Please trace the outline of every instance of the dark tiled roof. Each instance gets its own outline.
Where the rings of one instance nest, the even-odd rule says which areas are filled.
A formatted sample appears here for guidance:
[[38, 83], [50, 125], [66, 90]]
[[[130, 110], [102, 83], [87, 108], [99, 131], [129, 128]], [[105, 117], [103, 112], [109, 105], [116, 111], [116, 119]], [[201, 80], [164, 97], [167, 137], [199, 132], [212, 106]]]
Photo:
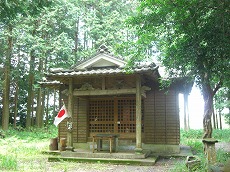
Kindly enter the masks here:
[[137, 64], [136, 66], [129, 70], [125, 70], [125, 68], [101, 68], [86, 70], [81, 70], [75, 71], [74, 69], [70, 70], [66, 70], [61, 68], [53, 69], [51, 69], [49, 74], [46, 75], [48, 76], [81, 76], [98, 75], [106, 75], [121, 74], [125, 74], [130, 72], [131, 73], [141, 73], [149, 71], [153, 71], [157, 70], [158, 66], [157, 66], [153, 63], [149, 64], [145, 63], [139, 63], [141, 64]]

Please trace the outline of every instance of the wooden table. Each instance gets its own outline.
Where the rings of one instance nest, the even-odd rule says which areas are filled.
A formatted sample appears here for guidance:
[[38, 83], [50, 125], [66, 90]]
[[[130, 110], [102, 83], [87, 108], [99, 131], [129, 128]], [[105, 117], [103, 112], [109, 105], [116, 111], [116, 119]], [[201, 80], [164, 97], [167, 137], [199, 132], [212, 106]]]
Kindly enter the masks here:
[[109, 140], [109, 149], [111, 154], [113, 150], [113, 152], [117, 152], [118, 148], [118, 139], [119, 135], [117, 134], [98, 134], [94, 136], [93, 137], [93, 154], [95, 150], [95, 141], [97, 144], [97, 151], [101, 151], [102, 150], [103, 140]]

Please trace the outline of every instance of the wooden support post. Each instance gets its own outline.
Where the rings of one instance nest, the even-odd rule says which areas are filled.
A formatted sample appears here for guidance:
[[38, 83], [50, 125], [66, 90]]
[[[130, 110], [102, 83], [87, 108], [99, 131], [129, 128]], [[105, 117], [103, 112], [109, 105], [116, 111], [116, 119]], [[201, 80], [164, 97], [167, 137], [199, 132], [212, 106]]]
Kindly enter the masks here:
[[102, 77], [102, 90], [105, 90], [106, 88], [106, 84], [105, 77]]
[[142, 143], [141, 136], [142, 138], [141, 133], [141, 125], [142, 127], [141, 122], [141, 80], [140, 75], [137, 75], [136, 78], [136, 145], [135, 152], [138, 153], [142, 153]]
[[[70, 121], [72, 122], [73, 105], [73, 80], [71, 77], [69, 80], [69, 84], [68, 99], [68, 113]], [[66, 146], [70, 147], [73, 147], [73, 139], [72, 130], [67, 130], [67, 143], [68, 145]]]

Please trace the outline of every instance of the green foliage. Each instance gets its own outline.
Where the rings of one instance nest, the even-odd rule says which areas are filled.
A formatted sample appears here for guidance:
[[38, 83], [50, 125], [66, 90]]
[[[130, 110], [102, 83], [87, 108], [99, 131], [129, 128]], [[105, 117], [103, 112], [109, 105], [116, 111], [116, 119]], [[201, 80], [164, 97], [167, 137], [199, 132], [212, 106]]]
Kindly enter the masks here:
[[[185, 141], [191, 140], [191, 139], [195, 140], [199, 139], [202, 140], [203, 130], [201, 129], [195, 130], [193, 129], [186, 131], [182, 129], [181, 130], [181, 142], [183, 143]], [[229, 129], [225, 129], [221, 130], [216, 129], [214, 130], [213, 131], [213, 138], [217, 139], [218, 141], [225, 142], [230, 142], [230, 138], [225, 136], [229, 136], [230, 135], [230, 131]]]
[[189, 171], [193, 172], [191, 171], [198, 172], [202, 172], [207, 171], [208, 165], [207, 167], [207, 162], [205, 156], [202, 154], [200, 154], [199, 156], [200, 162], [200, 164], [199, 164], [192, 169], [188, 169], [188, 166], [187, 168], [185, 162], [183, 163], [179, 162], [181, 163], [176, 163], [173, 169], [169, 171], [176, 172], [188, 172], [186, 171], [191, 172]]
[[216, 109], [218, 114], [224, 116], [225, 122], [230, 125], [230, 113], [225, 113], [224, 115], [223, 110], [226, 109], [230, 109], [230, 89], [229, 91], [230, 86], [225, 85], [227, 86], [225, 87], [220, 89], [214, 97], [214, 103], [215, 109]]
[[[8, 37], [13, 38], [12, 45], [11, 60], [10, 83], [11, 87], [10, 94], [10, 122], [12, 125], [15, 105], [15, 93], [18, 94], [18, 108], [16, 116], [21, 118], [18, 122], [21, 126], [24, 126], [27, 112], [30, 111], [30, 104], [36, 105], [37, 90], [38, 82], [50, 68], [58, 67], [69, 68], [79, 61], [87, 58], [97, 51], [98, 48], [102, 43], [109, 47], [110, 51], [114, 53], [115, 49], [118, 50], [118, 44], [131, 38], [132, 33], [125, 24], [126, 17], [133, 12], [136, 5], [136, 1], [110, 0], [112, 1], [102, 0], [96, 2], [92, 1], [41, 0], [32, 2], [23, 0], [14, 0], [8, 1], [4, 0], [0, 2], [0, 63], [4, 66], [6, 54], [8, 46]], [[31, 84], [26, 84], [30, 79], [34, 86], [32, 92], [35, 93], [33, 102], [26, 101], [29, 92], [31, 92]], [[12, 33], [9, 32], [9, 26], [12, 27]], [[20, 88], [17, 93], [15, 87]], [[2, 87], [0, 88], [1, 93]]]
[[216, 1], [202, 2], [198, 0], [190, 1], [154, 1], [144, 0], [139, 7], [138, 15], [130, 19], [130, 23], [137, 28], [140, 44], [146, 45], [145, 48], [149, 48], [148, 45], [155, 45], [161, 51], [160, 58], [169, 71], [170, 76], [186, 76], [188, 75], [194, 78], [196, 77], [198, 83], [203, 82], [204, 77], [209, 77], [205, 82], [212, 82], [217, 83], [220, 81], [227, 83], [230, 74], [229, 71], [228, 55], [230, 50], [230, 43], [228, 38], [229, 32], [228, 27], [230, 26], [230, 22], [229, 18], [226, 18], [230, 4], [228, 0], [222, 1]]
[[[191, 80], [195, 80], [196, 84], [200, 87], [205, 103], [204, 109], [205, 113], [204, 118], [204, 125], [209, 126], [211, 119], [211, 113], [213, 105], [213, 101], [212, 98], [221, 87], [229, 88], [230, 68], [229, 58], [230, 50], [230, 41], [229, 37], [230, 33], [230, 20], [229, 16], [230, 0], [216, 1], [217, 0], [205, 1], [196, 0], [186, 1], [158, 0], [142, 0], [138, 9], [138, 14], [130, 18], [129, 23], [131, 27], [135, 27], [138, 38], [136, 42], [140, 48], [139, 52], [152, 51], [157, 48], [160, 52], [158, 55], [159, 59], [165, 67], [166, 67], [169, 79], [181, 77]], [[211, 128], [207, 126], [204, 131], [206, 135], [204, 137], [211, 137], [209, 133], [210, 133]], [[135, 60], [136, 56], [133, 57]]]
[[[201, 172], [206, 171], [208, 170], [208, 166], [206, 157], [204, 154], [202, 139], [203, 131], [201, 130], [191, 130], [187, 131], [181, 130], [181, 144], [190, 146], [192, 150], [192, 152], [198, 156], [201, 161], [200, 166], [196, 169], [193, 171]], [[220, 142], [230, 142], [230, 141], [229, 137], [225, 137], [230, 135], [230, 131], [229, 129], [225, 129], [223, 130], [214, 130], [213, 133], [213, 138], [217, 139]], [[217, 149], [216, 152], [217, 162], [223, 164], [225, 164], [230, 157], [230, 154], [225, 152], [223, 149]], [[186, 171], [188, 170], [185, 164], [186, 163], [177, 163], [172, 171]]]
[[202, 154], [203, 152], [203, 145], [202, 140], [192, 139], [184, 139], [186, 140], [182, 143], [191, 147], [193, 153], [196, 154]]
[[226, 137], [229, 136], [230, 136], [230, 130], [229, 129], [217, 130], [217, 129], [213, 131], [213, 138], [214, 138], [221, 142], [230, 142], [230, 137]]
[[182, 129], [180, 130], [181, 134], [181, 138], [186, 140], [187, 139], [201, 139], [202, 137], [203, 132], [200, 128], [200, 130], [189, 129], [191, 130], [186, 131]]
[[52, 138], [57, 137], [57, 127], [56, 127], [53, 125], [43, 128], [34, 128], [34, 127], [27, 130], [21, 127], [17, 127], [16, 129], [10, 129], [6, 131], [2, 131], [4, 134], [6, 139], [8, 138], [12, 138], [17, 139], [31, 141], [37, 141]]
[[224, 115], [226, 123], [229, 125], [230, 125], [230, 113]]
[[222, 163], [228, 162], [227, 161], [230, 157], [230, 153], [225, 153], [227, 152], [222, 149], [218, 149], [216, 152], [217, 162]]

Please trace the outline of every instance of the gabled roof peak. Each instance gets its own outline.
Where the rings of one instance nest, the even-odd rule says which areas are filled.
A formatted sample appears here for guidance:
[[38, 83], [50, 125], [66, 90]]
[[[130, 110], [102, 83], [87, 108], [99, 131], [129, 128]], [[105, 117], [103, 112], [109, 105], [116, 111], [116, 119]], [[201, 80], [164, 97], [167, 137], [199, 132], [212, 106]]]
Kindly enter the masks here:
[[98, 51], [98, 52], [103, 53], [110, 53], [109, 49], [108, 48], [108, 47], [103, 44], [99, 46]]

